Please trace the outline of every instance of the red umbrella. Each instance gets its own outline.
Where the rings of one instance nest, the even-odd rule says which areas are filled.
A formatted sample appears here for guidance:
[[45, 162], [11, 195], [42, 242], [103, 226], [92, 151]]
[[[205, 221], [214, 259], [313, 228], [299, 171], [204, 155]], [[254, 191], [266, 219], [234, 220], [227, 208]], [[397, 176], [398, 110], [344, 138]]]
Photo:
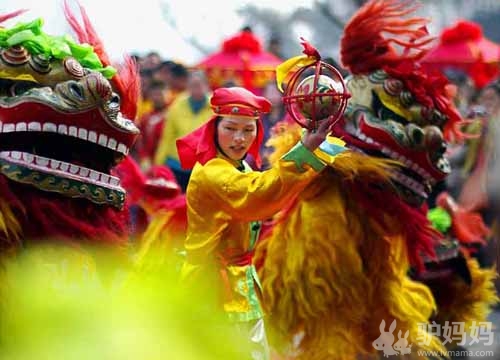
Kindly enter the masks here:
[[473, 22], [463, 20], [456, 23], [454, 26], [444, 29], [441, 35], [439, 44], [434, 48], [422, 59], [422, 63], [426, 66], [432, 68], [443, 69], [447, 67], [452, 67], [463, 70], [470, 75], [478, 87], [482, 87], [499, 74], [500, 54], [500, 46], [484, 37], [481, 27], [477, 24]]
[[209, 79], [210, 83], [213, 88], [219, 87], [229, 83], [244, 87], [250, 90], [264, 87], [267, 82], [275, 78], [275, 67], [283, 61], [271, 53], [264, 51], [260, 41], [251, 31], [243, 30], [238, 34], [224, 41], [221, 50], [209, 56], [199, 63], [196, 67], [205, 70]]

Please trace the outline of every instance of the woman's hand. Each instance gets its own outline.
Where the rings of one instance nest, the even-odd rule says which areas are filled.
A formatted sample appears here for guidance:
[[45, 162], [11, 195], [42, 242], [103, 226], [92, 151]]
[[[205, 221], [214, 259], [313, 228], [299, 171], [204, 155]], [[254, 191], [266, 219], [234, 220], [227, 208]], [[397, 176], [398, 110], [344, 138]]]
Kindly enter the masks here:
[[306, 131], [302, 138], [302, 143], [308, 150], [313, 151], [323, 142], [330, 131], [330, 125], [332, 124], [331, 120], [332, 116], [318, 121], [319, 126], [314, 132], [310, 130]]

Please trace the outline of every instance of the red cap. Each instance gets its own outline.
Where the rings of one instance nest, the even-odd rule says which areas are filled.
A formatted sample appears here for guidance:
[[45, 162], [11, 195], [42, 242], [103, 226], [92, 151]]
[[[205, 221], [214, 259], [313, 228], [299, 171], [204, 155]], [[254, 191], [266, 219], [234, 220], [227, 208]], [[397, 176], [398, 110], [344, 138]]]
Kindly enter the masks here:
[[[204, 124], [189, 134], [181, 138], [176, 141], [177, 148], [181, 165], [185, 169], [192, 169], [197, 161], [203, 165], [211, 159], [217, 156], [217, 150], [215, 142], [215, 136], [216, 130], [215, 121], [218, 116], [237, 116], [248, 117], [258, 119], [261, 114], [270, 112], [271, 104], [266, 98], [258, 96], [243, 88], [239, 87], [233, 87], [231, 88], [219, 88], [215, 90], [210, 101], [215, 115]], [[253, 156], [258, 167], [260, 167], [261, 161], [259, 151], [263, 138], [263, 128], [260, 119], [257, 122], [257, 137], [250, 147], [248, 153]]]
[[254, 94], [244, 88], [238, 87], [233, 87], [231, 88], [219, 88], [215, 90], [210, 101], [213, 110], [216, 115], [225, 116], [259, 117], [261, 114], [270, 112], [271, 106], [270, 101], [263, 97]]

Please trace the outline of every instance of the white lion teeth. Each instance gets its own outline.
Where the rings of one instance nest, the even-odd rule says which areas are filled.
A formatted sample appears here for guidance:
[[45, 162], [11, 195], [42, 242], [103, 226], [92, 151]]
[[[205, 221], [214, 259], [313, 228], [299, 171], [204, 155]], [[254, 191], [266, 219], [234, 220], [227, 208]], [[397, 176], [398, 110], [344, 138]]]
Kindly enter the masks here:
[[14, 132], [15, 130], [15, 125], [13, 124], [7, 124], [3, 125], [3, 133], [5, 133]]
[[424, 198], [427, 198], [427, 193], [426, 193], [424, 185], [405, 175], [397, 171], [393, 171], [392, 174], [394, 180], [404, 186], [410, 189], [415, 193]]
[[[436, 181], [433, 176], [424, 169], [409, 159], [390, 149], [386, 147], [381, 147], [382, 153], [387, 156], [394, 160], [398, 161], [404, 164], [408, 168], [414, 171], [420, 176], [426, 180], [432, 183], [433, 185]], [[370, 144], [381, 146], [379, 143], [367, 136], [359, 130], [354, 135], [361, 140], [366, 142]]]
[[80, 128], [78, 130], [78, 136], [80, 139], [87, 140], [87, 135], [88, 131], [86, 129]]
[[79, 173], [81, 175], [85, 177], [88, 177], [90, 173], [90, 170], [86, 168], [82, 168], [84, 167], [80, 168]]
[[12, 151], [11, 154], [12, 158], [16, 159], [17, 160], [21, 159], [22, 157], [22, 153], [18, 151]]
[[120, 179], [116, 177], [81, 166], [29, 153], [17, 151], [4, 151], [0, 153], [0, 158], [17, 163], [18, 164], [35, 170], [39, 170], [48, 173], [55, 174], [65, 172], [67, 177], [86, 182], [111, 188], [120, 187]]
[[110, 184], [116, 186], [118, 186], [120, 182], [118, 178], [114, 177], [111, 177], [110, 180]]
[[17, 124], [16, 125], [15, 131], [18, 132], [22, 132], [27, 131], [27, 124], [25, 122], [21, 122]]
[[54, 132], [63, 135], [75, 137], [83, 140], [98, 144], [102, 146], [121, 153], [125, 155], [129, 154], [129, 148], [125, 145], [116, 139], [104, 134], [98, 134], [97, 132], [74, 126], [70, 126], [63, 124], [58, 125], [48, 122], [44, 123], [36, 122], [20, 122], [16, 124], [9, 124], [11, 123], [3, 124], [0, 120], [0, 133], [21, 132], [29, 131], [32, 132]]
[[45, 167], [48, 166], [49, 162], [50, 159], [43, 157], [39, 156], [35, 156], [35, 164]]
[[53, 123], [44, 123], [42, 129], [43, 132], [57, 132], [57, 125]]
[[37, 122], [30, 122], [28, 125], [28, 131], [41, 131], [41, 124]]
[[69, 129], [69, 133], [68, 131], [69, 136], [76, 137], [77, 137], [78, 132], [78, 128], [74, 126], [70, 126]]
[[107, 146], [107, 143], [108, 139], [106, 135], [102, 134], [101, 134], [98, 139], [98, 144], [105, 147]]
[[24, 153], [26, 152], [22, 153], [22, 156], [23, 160], [29, 163], [32, 163], [34, 160], [34, 155], [33, 155], [29, 153]]
[[110, 138], [108, 142], [107, 147], [113, 150], [116, 150], [117, 142], [115, 139], [111, 138]]
[[120, 143], [118, 146], [117, 151], [123, 154], [127, 155], [129, 151], [129, 150], [124, 144]]
[[63, 135], [67, 135], [68, 134], [68, 130], [66, 125], [59, 125], [58, 128], [58, 133]]
[[61, 163], [61, 162], [57, 160], [51, 159], [50, 163], [50, 167], [53, 169], [58, 169]]
[[97, 133], [94, 131], [89, 131], [88, 134], [88, 141], [90, 141], [94, 143], [98, 142], [97, 141]]

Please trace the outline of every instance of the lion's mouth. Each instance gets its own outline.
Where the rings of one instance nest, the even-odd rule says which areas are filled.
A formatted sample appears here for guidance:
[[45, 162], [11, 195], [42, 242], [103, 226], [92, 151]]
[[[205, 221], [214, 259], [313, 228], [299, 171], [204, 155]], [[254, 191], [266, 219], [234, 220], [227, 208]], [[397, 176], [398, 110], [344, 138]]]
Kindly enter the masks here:
[[125, 145], [106, 135], [73, 126], [59, 125], [51, 123], [45, 123], [29, 122], [31, 123], [3, 124], [1, 128], [0, 139], [0, 158], [19, 165], [46, 173], [68, 178], [109, 188], [117, 188], [120, 184], [119, 179], [110, 175], [113, 167], [122, 160], [129, 150]]

